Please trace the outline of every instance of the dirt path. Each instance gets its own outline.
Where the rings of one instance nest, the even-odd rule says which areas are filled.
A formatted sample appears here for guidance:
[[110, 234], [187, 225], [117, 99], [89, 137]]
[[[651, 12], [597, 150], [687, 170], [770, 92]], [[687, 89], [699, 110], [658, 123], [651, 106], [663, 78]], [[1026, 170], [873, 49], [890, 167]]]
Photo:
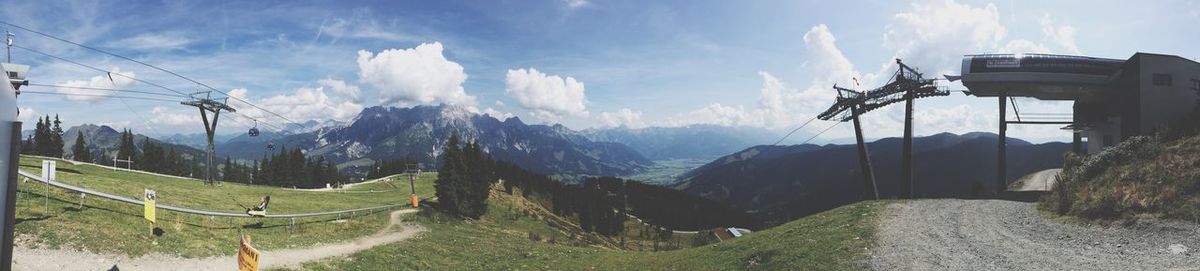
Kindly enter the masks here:
[[1059, 168], [1057, 169], [1048, 169], [1032, 173], [1021, 178], [1009, 185], [1008, 191], [1050, 191], [1054, 184], [1056, 175], [1060, 173], [1063, 169]]
[[[28, 249], [17, 246], [14, 250], [14, 270], [41, 270], [52, 271], [75, 270], [103, 270], [116, 265], [121, 270], [223, 270], [236, 268], [236, 259], [232, 256], [192, 259], [155, 254], [132, 259], [126, 256], [103, 255], [84, 251], [66, 250]], [[416, 224], [403, 223], [402, 217], [407, 214], [415, 213], [416, 209], [407, 209], [392, 212], [390, 225], [376, 234], [351, 241], [306, 248], [261, 251], [260, 269], [283, 267], [298, 267], [301, 263], [329, 257], [342, 256], [379, 245], [399, 241], [413, 237], [425, 230]]]
[[1035, 210], [1032, 203], [995, 200], [946, 200], [915, 200], [890, 204], [881, 223], [877, 245], [871, 252], [871, 266], [877, 270], [1200, 270], [1200, 224], [1173, 221], [1139, 222], [1128, 227], [1087, 225], [1050, 219]]

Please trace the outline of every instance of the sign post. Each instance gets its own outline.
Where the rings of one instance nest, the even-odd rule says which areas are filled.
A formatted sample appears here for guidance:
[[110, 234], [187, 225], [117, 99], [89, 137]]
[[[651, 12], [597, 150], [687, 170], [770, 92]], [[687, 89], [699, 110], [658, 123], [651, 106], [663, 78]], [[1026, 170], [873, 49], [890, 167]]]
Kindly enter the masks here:
[[156, 200], [157, 198], [155, 190], [144, 189], [144, 218], [150, 222], [152, 227], [156, 222]]
[[238, 271], [257, 271], [258, 269], [260, 254], [258, 250], [252, 246], [250, 235], [243, 235], [240, 239], [238, 255], [237, 257], [238, 263]]

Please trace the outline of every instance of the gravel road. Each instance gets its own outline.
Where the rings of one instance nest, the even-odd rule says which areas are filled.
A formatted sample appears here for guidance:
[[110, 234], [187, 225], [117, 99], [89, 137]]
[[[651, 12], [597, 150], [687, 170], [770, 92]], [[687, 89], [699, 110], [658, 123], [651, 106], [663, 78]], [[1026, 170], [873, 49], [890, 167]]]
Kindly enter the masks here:
[[877, 245], [871, 252], [870, 266], [877, 270], [1200, 270], [1200, 225], [1176, 221], [1145, 221], [1123, 226], [1087, 225], [1056, 220], [1036, 211], [1033, 203], [998, 200], [935, 199], [931, 200], [914, 200], [889, 204], [881, 222]]

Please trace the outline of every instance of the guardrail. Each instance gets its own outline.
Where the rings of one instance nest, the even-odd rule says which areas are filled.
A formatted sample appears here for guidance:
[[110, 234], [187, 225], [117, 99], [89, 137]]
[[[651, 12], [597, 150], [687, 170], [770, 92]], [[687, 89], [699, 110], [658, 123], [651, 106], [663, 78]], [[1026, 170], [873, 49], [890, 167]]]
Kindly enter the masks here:
[[[141, 200], [115, 195], [80, 187], [52, 180], [47, 180], [38, 175], [22, 171], [18, 171], [19, 175], [37, 181], [63, 189], [136, 205], [142, 205], [145, 203]], [[294, 224], [294, 218], [303, 217], [323, 216], [387, 209], [402, 206], [404, 204], [395, 204], [391, 205], [387, 205], [354, 209], [318, 212], [306, 213], [282, 214], [269, 214], [264, 217], [268, 218], [287, 218], [292, 219]], [[249, 218], [254, 217], [244, 213], [238, 213], [207, 210], [201, 210], [158, 204], [156, 209], [162, 209], [182, 213], [212, 216]]]

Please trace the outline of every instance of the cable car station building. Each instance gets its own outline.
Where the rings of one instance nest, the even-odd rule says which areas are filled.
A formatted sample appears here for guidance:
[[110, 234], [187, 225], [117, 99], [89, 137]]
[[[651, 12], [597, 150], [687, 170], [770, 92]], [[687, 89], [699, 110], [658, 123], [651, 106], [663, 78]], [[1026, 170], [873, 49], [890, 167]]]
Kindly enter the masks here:
[[[1126, 60], [1076, 56], [1041, 54], [989, 54], [964, 56], [962, 63], [961, 80], [970, 95], [981, 97], [997, 97], [999, 105], [999, 182], [1005, 184], [1005, 140], [1007, 124], [1057, 124], [1074, 133], [1074, 150], [1079, 153], [1096, 153], [1105, 147], [1114, 145], [1132, 136], [1151, 134], [1158, 128], [1180, 119], [1193, 112], [1200, 103], [1200, 63], [1180, 56], [1138, 52]], [[1071, 121], [1022, 121], [1018, 111], [1015, 122], [1006, 117], [1007, 101], [1012, 97], [1030, 97], [1042, 100], [1074, 101]]]

